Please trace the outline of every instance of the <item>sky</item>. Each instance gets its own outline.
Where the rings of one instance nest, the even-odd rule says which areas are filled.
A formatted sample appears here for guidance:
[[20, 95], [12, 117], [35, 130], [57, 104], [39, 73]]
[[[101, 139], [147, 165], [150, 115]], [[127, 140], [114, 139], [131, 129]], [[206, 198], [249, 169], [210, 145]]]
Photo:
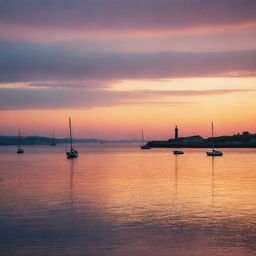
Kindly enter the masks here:
[[256, 133], [256, 1], [247, 0], [66, 0], [0, 0], [0, 135], [17, 135], [19, 127], [24, 135], [34, 135], [51, 136], [53, 131], [56, 137], [66, 137], [68, 130], [68, 117], [72, 116], [73, 134], [77, 138], [126, 139], [140, 139], [141, 129], [144, 129], [145, 139], [168, 139], [174, 136], [174, 126], [178, 125], [181, 137], [199, 134], [206, 138], [211, 135], [211, 124], [213, 120], [216, 135], [232, 134], [244, 131]]

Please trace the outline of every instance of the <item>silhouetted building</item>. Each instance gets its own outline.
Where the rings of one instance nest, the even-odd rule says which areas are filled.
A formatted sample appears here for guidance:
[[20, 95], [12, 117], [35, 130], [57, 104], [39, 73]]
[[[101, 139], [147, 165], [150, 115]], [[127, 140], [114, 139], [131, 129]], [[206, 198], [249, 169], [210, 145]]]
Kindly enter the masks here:
[[250, 139], [249, 143], [254, 144], [256, 144], [256, 138], [251, 138], [253, 139]]
[[245, 136], [249, 136], [251, 134], [247, 131], [244, 131], [242, 135]]
[[191, 144], [193, 143], [200, 144], [204, 142], [204, 140], [201, 136], [197, 135], [193, 136], [187, 137], [183, 139], [183, 143], [191, 143]]
[[175, 126], [175, 139], [178, 139], [178, 128], [179, 127]]

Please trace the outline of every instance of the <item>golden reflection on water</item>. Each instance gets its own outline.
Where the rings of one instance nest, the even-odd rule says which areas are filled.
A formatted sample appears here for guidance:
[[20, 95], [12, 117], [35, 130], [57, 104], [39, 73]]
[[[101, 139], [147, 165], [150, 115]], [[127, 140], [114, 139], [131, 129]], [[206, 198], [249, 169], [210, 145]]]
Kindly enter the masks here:
[[[92, 255], [104, 253], [111, 244], [111, 251], [108, 255], [161, 255], [168, 255], [172, 252], [176, 255], [208, 255], [210, 251], [218, 255], [254, 255], [256, 249], [253, 244], [256, 240], [256, 208], [255, 204], [256, 192], [256, 149], [224, 149], [224, 157], [207, 157], [202, 149], [186, 149], [184, 155], [174, 156], [168, 149], [154, 149], [144, 152], [133, 145], [85, 146], [81, 145], [80, 150], [80, 155], [78, 159], [66, 160], [61, 147], [49, 153], [49, 149], [43, 147], [32, 151], [26, 150], [26, 154], [18, 157], [11, 152], [0, 155], [1, 166], [0, 179], [1, 186], [0, 191], [1, 210], [0, 217], [5, 221], [12, 221], [17, 224], [22, 220], [35, 221], [33, 225], [34, 236], [40, 237], [39, 222], [45, 222], [54, 226], [56, 221], [52, 220], [53, 215], [67, 220], [62, 223], [64, 229], [70, 220], [70, 224], [67, 234], [72, 231], [77, 240], [82, 243], [76, 247], [76, 254], [72, 243], [67, 241], [63, 238], [72, 255], [79, 255], [79, 250], [86, 246]], [[92, 233], [96, 236], [106, 234], [98, 243], [104, 243], [99, 249], [91, 240]], [[53, 250], [53, 255], [61, 255], [61, 241], [59, 246]], [[41, 241], [46, 247], [49, 241], [46, 239]], [[99, 231], [99, 223], [104, 232]], [[12, 240], [15, 241], [15, 234], [13, 234]], [[90, 225], [90, 232], [86, 231]]]

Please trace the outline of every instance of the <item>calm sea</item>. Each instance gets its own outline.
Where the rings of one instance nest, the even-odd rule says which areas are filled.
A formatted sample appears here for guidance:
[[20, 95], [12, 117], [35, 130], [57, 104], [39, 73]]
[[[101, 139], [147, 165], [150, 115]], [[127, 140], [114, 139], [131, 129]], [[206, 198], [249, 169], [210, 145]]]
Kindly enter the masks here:
[[224, 156], [212, 158], [205, 155], [205, 149], [185, 149], [185, 155], [174, 156], [168, 149], [139, 150], [136, 144], [92, 144], [88, 145], [77, 145], [80, 155], [78, 159], [68, 160], [65, 156], [65, 148], [60, 145], [56, 147], [40, 146], [26, 146], [24, 155], [16, 155], [16, 147], [0, 147], [0, 256], [53, 256], [101, 255], [140, 256], [168, 256], [217, 256], [224, 255], [237, 256], [256, 255], [256, 149], [223, 149]]

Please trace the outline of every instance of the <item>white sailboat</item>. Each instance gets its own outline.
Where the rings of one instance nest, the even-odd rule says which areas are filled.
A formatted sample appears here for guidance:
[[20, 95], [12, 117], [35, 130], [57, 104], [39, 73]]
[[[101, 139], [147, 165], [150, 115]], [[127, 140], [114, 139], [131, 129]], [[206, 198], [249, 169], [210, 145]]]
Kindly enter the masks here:
[[214, 130], [213, 132], [214, 128], [213, 123], [212, 121], [212, 151], [210, 151], [206, 152], [207, 156], [222, 156], [223, 154], [221, 151], [217, 150], [214, 149]]
[[77, 151], [73, 148], [72, 135], [71, 120], [70, 116], [69, 119], [69, 135], [70, 147], [70, 151], [67, 151], [66, 154], [67, 158], [77, 158], [78, 156], [78, 151]]
[[56, 146], [55, 140], [55, 136], [53, 131], [52, 139], [52, 143], [51, 141], [50, 146]]
[[151, 147], [149, 145], [145, 144], [144, 137], [144, 133], [142, 128], [142, 142], [141, 149], [145, 150], [146, 149], [151, 149]]
[[20, 154], [24, 153], [24, 151], [21, 147], [21, 133], [19, 128], [19, 135], [18, 144], [18, 148], [16, 152], [18, 153], [16, 154]]

